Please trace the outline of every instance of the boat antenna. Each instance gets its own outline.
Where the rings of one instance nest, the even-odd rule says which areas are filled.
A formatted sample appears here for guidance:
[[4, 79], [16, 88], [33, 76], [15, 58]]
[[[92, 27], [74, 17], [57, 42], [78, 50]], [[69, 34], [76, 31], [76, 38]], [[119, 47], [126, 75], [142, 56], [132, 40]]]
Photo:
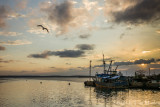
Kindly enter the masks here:
[[92, 61], [90, 59], [90, 69], [89, 74], [90, 76], [89, 81], [91, 81], [91, 63]]
[[115, 61], [113, 60], [111, 60], [110, 63], [108, 70], [108, 72], [111, 71], [112, 67], [111, 68], [112, 64], [112, 61]]
[[119, 65], [117, 65], [115, 69], [115, 71], [116, 71]]

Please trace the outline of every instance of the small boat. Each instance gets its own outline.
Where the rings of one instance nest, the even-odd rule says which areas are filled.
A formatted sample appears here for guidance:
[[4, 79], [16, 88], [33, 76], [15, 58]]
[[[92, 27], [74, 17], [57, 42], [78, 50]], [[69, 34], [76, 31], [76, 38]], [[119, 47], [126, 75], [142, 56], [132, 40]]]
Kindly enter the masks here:
[[129, 87], [131, 88], [135, 88], [150, 89], [160, 89], [160, 79], [156, 77], [156, 75], [151, 76], [149, 75], [150, 76], [145, 76], [142, 72], [142, 70], [139, 70], [135, 72], [135, 76], [130, 78], [129, 81]]
[[94, 88], [95, 84], [94, 81], [85, 81], [84, 84], [86, 86], [93, 86]]
[[132, 79], [131, 81], [130, 79], [129, 86], [131, 88], [144, 88], [145, 86], [146, 81], [145, 81], [141, 79]]
[[93, 86], [94, 88], [95, 84], [94, 81], [91, 80], [91, 63], [92, 61], [90, 59], [90, 64], [89, 77], [89, 82], [88, 80], [84, 82], [84, 85], [87, 86]]
[[146, 83], [146, 87], [152, 89], [160, 89], [160, 80], [150, 80]]

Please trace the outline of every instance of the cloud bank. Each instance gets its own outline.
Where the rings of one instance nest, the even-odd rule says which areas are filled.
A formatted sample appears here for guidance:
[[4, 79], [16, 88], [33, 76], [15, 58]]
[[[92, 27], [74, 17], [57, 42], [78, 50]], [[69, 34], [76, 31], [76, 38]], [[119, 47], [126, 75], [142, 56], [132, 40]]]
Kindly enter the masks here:
[[53, 26], [57, 26], [56, 30], [58, 34], [63, 34], [67, 32], [72, 29], [76, 29], [77, 27], [81, 26], [85, 23], [88, 23], [91, 19], [90, 15], [87, 10], [86, 8], [82, 7], [77, 7], [75, 8], [74, 6], [75, 2], [68, 0], [66, 0], [60, 3], [56, 2], [55, 2], [51, 4], [50, 4], [43, 2], [40, 4], [41, 11], [42, 11], [46, 14], [48, 19], [51, 23]]
[[0, 41], [0, 44], [5, 45], [22, 45], [31, 44], [33, 43], [27, 40], [16, 40], [14, 41]]
[[146, 23], [153, 22], [159, 20], [160, 20], [160, 11], [159, 13], [160, 9], [160, 1], [158, 0], [140, 0], [140, 2], [138, 2], [135, 6], [131, 6], [122, 11], [118, 11], [113, 13], [114, 19], [115, 17], [115, 22], [119, 23], [122, 22], [126, 22], [134, 24], [141, 23]]
[[2, 28], [6, 27], [6, 18], [8, 18], [8, 16], [11, 12], [11, 10], [9, 6], [1, 5], [0, 6], [0, 28]]
[[0, 36], [17, 36], [22, 35], [22, 33], [14, 32], [0, 32]]
[[77, 48], [80, 50], [94, 50], [95, 45], [91, 44], [93, 45], [87, 44], [80, 44], [76, 45], [76, 49]]
[[27, 57], [32, 58], [48, 58], [50, 56], [57, 56], [65, 58], [69, 57], [67, 58], [75, 58], [84, 56], [84, 54], [85, 52], [81, 50], [63, 50], [61, 51], [45, 51], [39, 54], [31, 54]]
[[159, 59], [156, 59], [153, 58], [149, 59], [139, 59], [132, 62], [131, 61], [123, 62], [115, 62], [114, 65], [127, 65], [140, 64], [148, 64], [155, 63], [159, 61]]
[[13, 60], [4, 60], [0, 58], [0, 63], [10, 63], [15, 61]]
[[33, 58], [48, 58], [50, 56], [57, 56], [65, 58], [71, 58], [84, 57], [85, 55], [85, 53], [88, 49], [88, 51], [93, 50], [94, 50], [95, 45], [91, 44], [79, 44], [74, 47], [77, 48], [77, 50], [69, 50], [65, 49], [60, 51], [45, 51], [39, 54], [31, 54], [26, 57]]
[[[129, 65], [144, 64], [148, 64], [155, 63], [160, 61], [160, 59], [156, 59], [152, 58], [150, 59], [140, 59], [133, 61], [128, 61], [114, 62], [113, 65], [115, 66], [120, 65], [118, 66]], [[93, 67], [103, 67], [103, 65], [96, 65]], [[109, 66], [109, 64], [105, 64], [108, 66]], [[101, 61], [102, 61], [102, 60], [101, 59]]]
[[[0, 5], [0, 28], [5, 28], [7, 25], [7, 21], [6, 23], [7, 19], [10, 19], [20, 17], [25, 17], [25, 15], [17, 13], [15, 10], [8, 5]], [[20, 8], [18, 10], [22, 9], [22, 7]], [[25, 0], [22, 2], [25, 3], [23, 2], [27, 0]], [[20, 5], [22, 6], [22, 4]]]
[[78, 38], [82, 39], [86, 39], [90, 37], [92, 35], [88, 34], [83, 34], [78, 36], [80, 37]]

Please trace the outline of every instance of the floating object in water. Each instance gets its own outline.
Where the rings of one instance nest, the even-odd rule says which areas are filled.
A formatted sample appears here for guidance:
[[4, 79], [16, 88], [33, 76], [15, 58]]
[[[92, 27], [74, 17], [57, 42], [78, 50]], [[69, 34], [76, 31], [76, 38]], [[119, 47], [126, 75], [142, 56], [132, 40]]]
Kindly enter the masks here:
[[31, 100], [34, 102], [35, 102], [35, 99]]

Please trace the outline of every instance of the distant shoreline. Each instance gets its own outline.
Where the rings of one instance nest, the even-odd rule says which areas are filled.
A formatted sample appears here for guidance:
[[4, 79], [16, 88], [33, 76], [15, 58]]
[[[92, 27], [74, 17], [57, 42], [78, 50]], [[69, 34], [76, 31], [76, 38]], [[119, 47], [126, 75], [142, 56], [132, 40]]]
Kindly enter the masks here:
[[[79, 78], [89, 78], [90, 76], [61, 76], [57, 75], [58, 76], [0, 76], [0, 78], [46, 78], [51, 77], [49, 78], [53, 77], [56, 78], [54, 77], [64, 78], [62, 77], [69, 78], [76, 78], [74, 77]], [[91, 76], [92, 77], [93, 77], [95, 76]]]

